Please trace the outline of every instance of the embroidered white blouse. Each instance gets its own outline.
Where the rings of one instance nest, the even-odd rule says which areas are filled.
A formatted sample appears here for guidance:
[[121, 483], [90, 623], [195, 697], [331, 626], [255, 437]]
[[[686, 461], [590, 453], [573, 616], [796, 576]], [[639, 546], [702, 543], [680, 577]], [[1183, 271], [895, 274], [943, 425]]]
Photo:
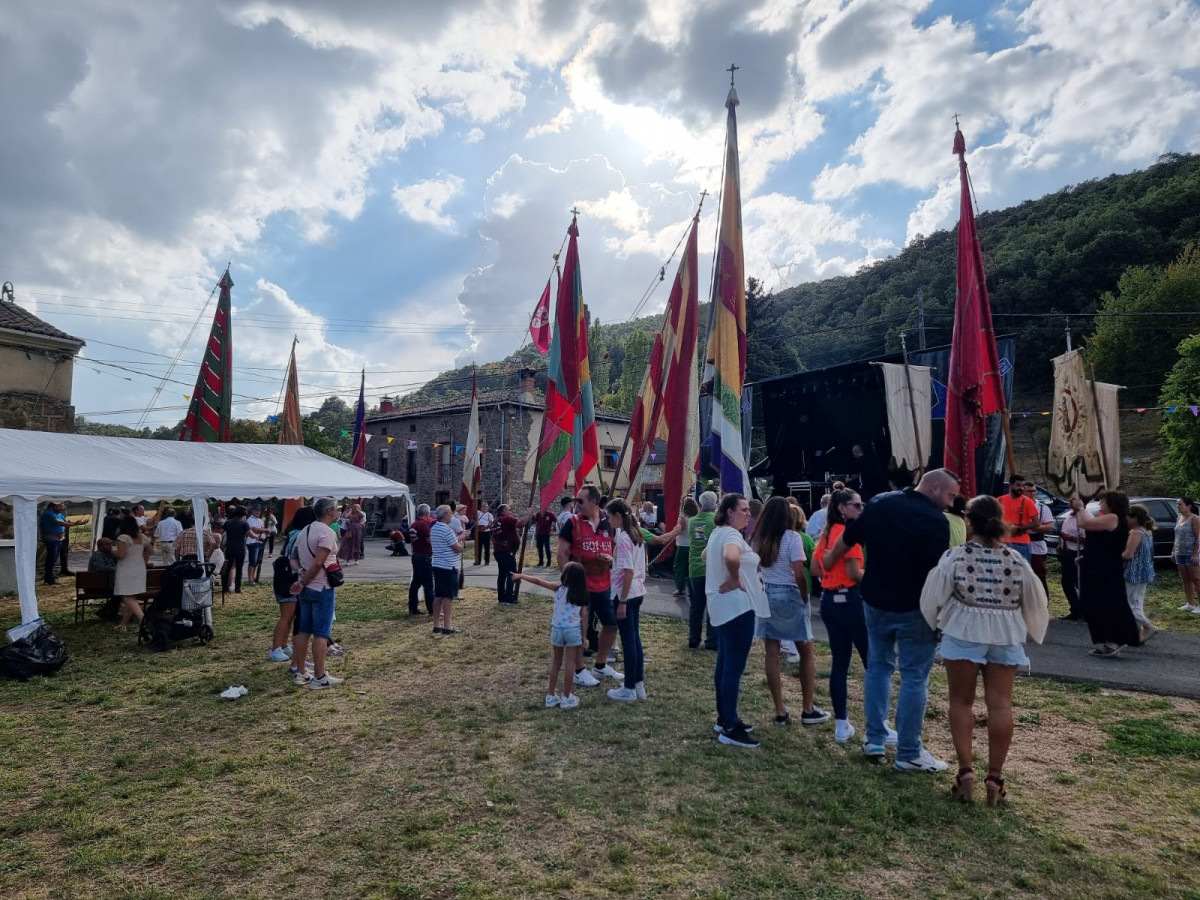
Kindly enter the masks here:
[[987, 644], [1008, 645], [1024, 643], [1028, 635], [1038, 643], [1043, 641], [1049, 622], [1048, 600], [1039, 580], [1023, 557], [1004, 546], [992, 548], [972, 541], [947, 551], [927, 577], [921, 596], [921, 611], [931, 627], [960, 640]]

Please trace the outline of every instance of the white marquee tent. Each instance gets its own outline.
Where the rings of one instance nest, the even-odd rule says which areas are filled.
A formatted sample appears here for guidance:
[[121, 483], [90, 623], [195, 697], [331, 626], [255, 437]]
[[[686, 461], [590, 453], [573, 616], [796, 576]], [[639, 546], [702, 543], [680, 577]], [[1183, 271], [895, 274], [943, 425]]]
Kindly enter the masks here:
[[407, 486], [339, 461], [304, 446], [284, 445], [191, 443], [0, 429], [0, 499], [13, 505], [18, 593], [23, 625], [38, 618], [36, 594], [37, 505], [48, 500], [141, 502], [191, 500], [196, 510], [206, 511], [208, 499], [332, 496], [336, 497], [411, 497]]

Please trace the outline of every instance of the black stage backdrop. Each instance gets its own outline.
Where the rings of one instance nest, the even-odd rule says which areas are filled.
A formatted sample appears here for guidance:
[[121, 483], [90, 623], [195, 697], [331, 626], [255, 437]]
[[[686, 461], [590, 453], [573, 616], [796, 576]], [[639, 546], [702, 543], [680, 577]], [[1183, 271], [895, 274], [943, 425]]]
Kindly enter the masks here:
[[[887, 464], [891, 456], [882, 373], [871, 362], [901, 363], [902, 357], [898, 354], [768, 379], [754, 386], [761, 396], [766, 446], [775, 494], [787, 494], [789, 482], [825, 483], [841, 479], [856, 470], [850, 449], [857, 443], [878, 464]], [[943, 458], [945, 394], [950, 346], [910, 352], [910, 364], [933, 367], [932, 448], [928, 449], [931, 467], [940, 466]], [[977, 451], [978, 490], [994, 493], [1001, 488], [1005, 474], [1005, 448], [1000, 415], [991, 416], [988, 423], [988, 442]], [[1006, 399], [1011, 403], [1015, 357], [1015, 339], [1002, 337], [997, 342]]]

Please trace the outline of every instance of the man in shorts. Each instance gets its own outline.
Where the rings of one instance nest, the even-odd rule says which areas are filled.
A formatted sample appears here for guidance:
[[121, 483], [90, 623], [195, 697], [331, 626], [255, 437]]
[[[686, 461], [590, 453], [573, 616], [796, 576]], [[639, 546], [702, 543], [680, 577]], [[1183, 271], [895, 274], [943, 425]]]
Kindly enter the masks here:
[[453, 634], [459, 631], [453, 627], [451, 619], [453, 601], [457, 595], [459, 584], [458, 566], [466, 543], [459, 538], [452, 526], [454, 515], [450, 505], [441, 505], [435, 512], [436, 520], [430, 530], [434, 587], [434, 601], [432, 614], [434, 619], [433, 634]]
[[[596, 679], [619, 679], [623, 676], [607, 662], [618, 633], [618, 624], [611, 596], [611, 573], [614, 543], [612, 530], [607, 519], [601, 512], [601, 494], [595, 486], [585, 485], [579, 490], [576, 500], [580, 512], [566, 522], [560, 530], [557, 559], [560, 570], [570, 561], [580, 562], [585, 569], [589, 599], [587, 612], [589, 649], [595, 652], [593, 673], [588, 673], [583, 664], [584, 650], [577, 651], [575, 683], [582, 686], [591, 686], [600, 682]], [[595, 627], [594, 622], [599, 622], [599, 631]]]
[[[295, 547], [301, 567], [300, 575], [290, 589], [290, 594], [298, 596], [297, 631], [293, 639], [294, 656], [298, 670], [293, 677], [294, 683], [315, 690], [324, 690], [341, 683], [342, 679], [326, 673], [326, 659], [333, 623], [336, 591], [328, 582], [327, 563], [336, 563], [337, 541], [331, 526], [338, 513], [336, 502], [331, 496], [316, 499], [314, 507], [317, 519], [297, 536]], [[311, 637], [314, 669], [312, 676], [303, 669]]]

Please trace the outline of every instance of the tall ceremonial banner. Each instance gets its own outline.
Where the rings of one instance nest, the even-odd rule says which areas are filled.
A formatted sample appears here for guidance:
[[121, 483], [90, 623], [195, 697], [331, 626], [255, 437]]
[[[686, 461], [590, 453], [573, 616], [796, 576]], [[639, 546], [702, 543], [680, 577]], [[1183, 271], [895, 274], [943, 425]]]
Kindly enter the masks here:
[[1084, 497], [1090, 497], [1105, 489], [1113, 490], [1119, 485], [1119, 440], [1116, 411], [1116, 386], [1089, 382], [1085, 377], [1081, 350], [1073, 350], [1053, 360], [1055, 380], [1051, 435], [1048, 453], [1048, 474], [1060, 492], [1067, 494], [1077, 491]]
[[880, 369], [883, 376], [891, 456], [897, 466], [905, 466], [912, 472], [927, 470], [932, 444], [932, 394], [931, 367], [880, 363]]
[[212, 327], [188, 410], [178, 438], [183, 441], [202, 442], [230, 442], [232, 391], [231, 289], [233, 283], [227, 269], [219, 282], [220, 292]]
[[529, 329], [532, 342], [540, 354], [546, 354], [550, 347], [551, 336], [550, 317], [550, 303], [551, 283], [549, 277], [547, 283], [531, 317]]
[[[278, 443], [282, 445], [304, 445], [299, 401], [298, 376], [296, 364], [294, 339], [288, 365], [283, 408], [279, 421], [279, 430]], [[304, 504], [303, 498], [285, 499], [281, 527], [286, 527], [292, 520], [295, 514]]]
[[982, 255], [978, 239], [965, 156], [965, 139], [957, 127], [952, 151], [960, 157], [960, 217], [958, 226], [955, 312], [948, 379], [945, 425], [944, 466], [959, 476], [961, 494], [970, 497], [976, 494], [976, 449], [987, 440], [986, 417], [1005, 408], [1001, 375], [987, 290]]
[[539, 446], [537, 477], [540, 487], [540, 509], [546, 509], [556, 500], [564, 488], [569, 474], [574, 468], [576, 488], [581, 486], [600, 460], [588, 356], [587, 323], [584, 313], [577, 241], [578, 236], [577, 221], [573, 218], [568, 231], [569, 239], [567, 254], [557, 296], [547, 376], [546, 403]]
[[695, 372], [699, 313], [698, 288], [698, 214], [694, 220], [672, 289], [661, 328], [655, 338], [646, 374], [634, 408], [629, 435], [628, 497], [637, 495], [656, 440], [661, 439], [667, 445], [663, 472], [663, 507], [666, 523], [673, 526], [680, 502], [695, 486], [699, 423], [697, 387]]
[[473, 372], [472, 389], [472, 399], [468, 423], [468, 431], [464, 446], [464, 469], [460, 489], [459, 504], [460, 508], [465, 508], [467, 516], [473, 521], [476, 517], [476, 499], [481, 479], [481, 459], [479, 413], [479, 406], [475, 374]]
[[739, 103], [735, 89], [731, 87], [725, 104], [728, 110], [725, 169], [718, 241], [714, 265], [713, 292], [709, 316], [709, 338], [703, 377], [704, 390], [712, 399], [709, 429], [712, 466], [719, 472], [721, 492], [737, 492], [749, 496], [750, 488], [742, 437], [742, 392], [745, 375], [747, 346], [745, 302], [745, 274], [743, 253], [736, 109]]
[[365, 456], [366, 452], [367, 436], [365, 430], [365, 368], [361, 374], [360, 387], [360, 395], [358, 401], [354, 428], [351, 461], [352, 465], [361, 468], [366, 468]]

